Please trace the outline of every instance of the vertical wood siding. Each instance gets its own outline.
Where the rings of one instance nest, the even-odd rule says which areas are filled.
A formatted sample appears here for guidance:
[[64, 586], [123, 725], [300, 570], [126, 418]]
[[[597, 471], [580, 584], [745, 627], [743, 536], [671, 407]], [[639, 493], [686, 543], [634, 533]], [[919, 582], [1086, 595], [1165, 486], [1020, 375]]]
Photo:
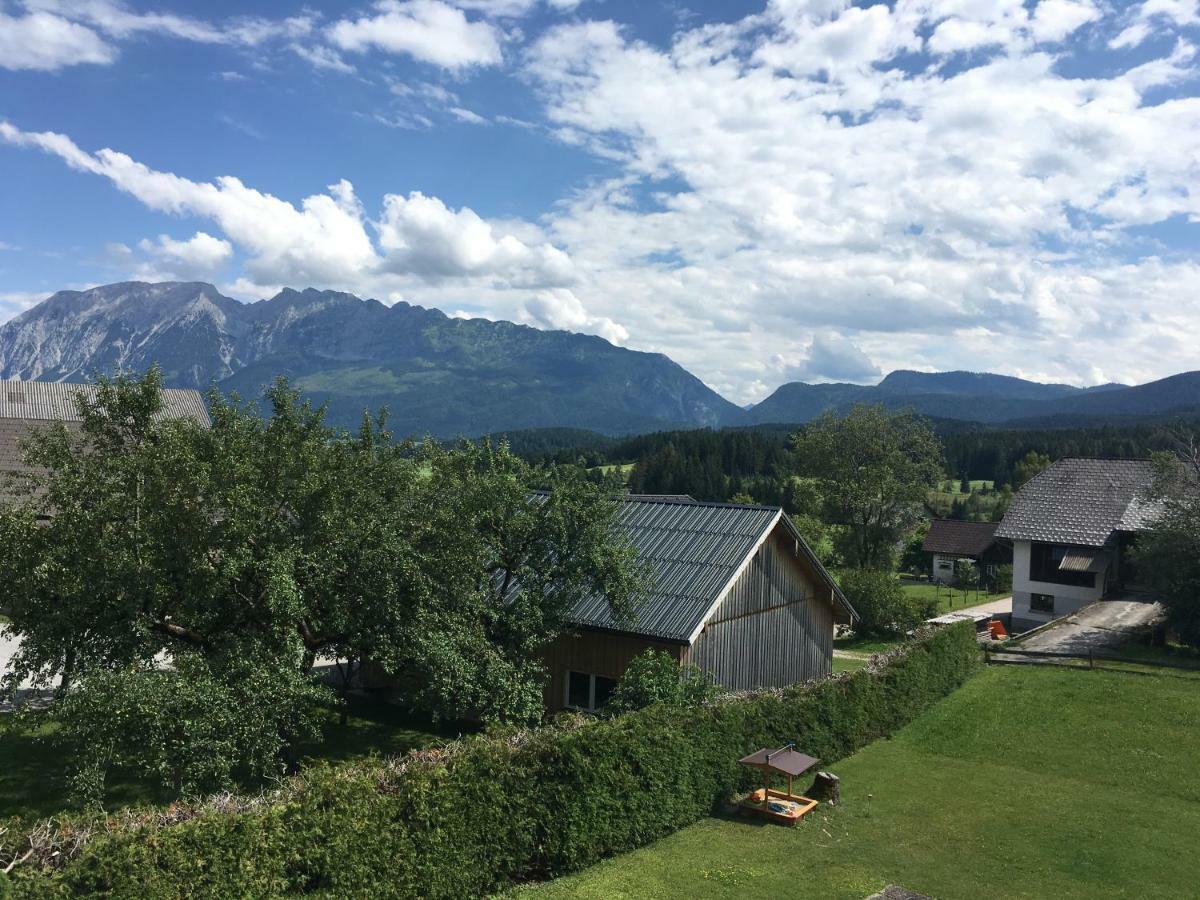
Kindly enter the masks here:
[[781, 686], [830, 674], [834, 617], [833, 600], [800, 559], [792, 541], [780, 528], [761, 548], [710, 619], [692, 647], [685, 649], [681, 660], [699, 666], [725, 688], [736, 690]]
[[649, 649], [665, 650], [678, 660], [683, 649], [681, 645], [601, 631], [582, 630], [576, 635], [568, 635], [560, 638], [550, 645], [544, 656], [549, 677], [544, 689], [544, 698], [547, 711], [557, 711], [564, 708], [566, 677], [568, 670], [619, 679], [631, 661]]

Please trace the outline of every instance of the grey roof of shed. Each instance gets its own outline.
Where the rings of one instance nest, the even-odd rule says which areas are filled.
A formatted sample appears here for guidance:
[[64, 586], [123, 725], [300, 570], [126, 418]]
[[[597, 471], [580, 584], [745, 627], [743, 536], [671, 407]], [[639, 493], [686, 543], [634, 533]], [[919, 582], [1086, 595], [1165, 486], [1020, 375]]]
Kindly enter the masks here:
[[623, 632], [671, 641], [688, 642], [707, 617], [729, 583], [773, 528], [784, 522], [821, 580], [825, 581], [851, 616], [856, 616], [843, 594], [779, 507], [703, 502], [677, 496], [636, 495], [623, 498], [618, 523], [649, 570], [650, 589], [631, 624], [616, 621], [604, 596], [592, 595], [577, 603], [570, 616], [575, 625]]
[[[39, 421], [80, 421], [75, 401], [80, 393], [93, 400], [99, 390], [95, 384], [9, 380], [0, 380], [0, 419]], [[165, 418], [191, 418], [206, 426], [210, 424], [210, 417], [202, 395], [194, 389], [165, 388], [161, 391], [164, 405], [160, 415]]]
[[[62, 421], [75, 428], [80, 420], [75, 401], [80, 391], [91, 398], [95, 396], [97, 387], [93, 384], [0, 380], [0, 496], [7, 496], [11, 477], [23, 475], [29, 471], [23, 460], [21, 441], [34, 429]], [[192, 418], [206, 427], [211, 423], [202, 395], [198, 391], [186, 389], [163, 389], [164, 408], [159, 415], [166, 418]]]
[[1022, 487], [1014, 497], [995, 535], [1001, 538], [1097, 547], [1103, 546], [1116, 531], [1136, 531], [1149, 527], [1161, 507], [1150, 495], [1155, 470], [1150, 460], [1069, 458], [1057, 461]]

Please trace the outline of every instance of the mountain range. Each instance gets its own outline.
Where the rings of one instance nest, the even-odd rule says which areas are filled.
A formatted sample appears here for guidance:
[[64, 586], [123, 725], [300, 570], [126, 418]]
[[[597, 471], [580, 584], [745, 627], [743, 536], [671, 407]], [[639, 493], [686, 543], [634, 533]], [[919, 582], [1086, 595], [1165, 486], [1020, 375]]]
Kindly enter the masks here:
[[622, 349], [596, 336], [541, 330], [508, 322], [458, 318], [403, 302], [390, 306], [335, 291], [285, 289], [270, 299], [246, 304], [224, 296], [210, 284], [125, 282], [81, 291], [60, 291], [0, 327], [0, 378], [83, 381], [101, 372], [142, 371], [157, 362], [169, 386], [223, 389], [254, 398], [277, 376], [285, 375], [311, 399], [328, 404], [331, 422], [353, 427], [365, 412], [389, 407], [393, 432], [447, 437], [539, 428], [582, 428], [614, 435], [669, 429], [805, 422], [826, 410], [841, 412], [863, 401], [931, 416], [994, 424], [1093, 424], [1120, 418], [1200, 412], [1200, 372], [1185, 373], [1139, 386], [1108, 384], [1084, 389], [986, 373], [894, 371], [876, 385], [788, 383], [750, 409], [733, 405], [665, 355]]

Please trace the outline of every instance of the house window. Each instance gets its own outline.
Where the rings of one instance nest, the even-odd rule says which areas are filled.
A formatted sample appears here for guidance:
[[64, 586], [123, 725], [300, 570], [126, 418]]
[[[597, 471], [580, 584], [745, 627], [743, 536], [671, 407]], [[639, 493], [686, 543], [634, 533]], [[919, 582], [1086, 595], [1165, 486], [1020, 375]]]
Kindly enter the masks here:
[[1030, 580], [1039, 582], [1091, 588], [1095, 586], [1095, 574], [1090, 572], [1062, 571], [1059, 567], [1069, 548], [1065, 546], [1040, 543], [1033, 543], [1031, 547], [1030, 564]]
[[569, 670], [567, 674], [566, 693], [566, 707], [593, 712], [603, 708], [607, 703], [617, 683], [616, 679]]
[[1038, 593], [1031, 593], [1030, 598], [1030, 611], [1054, 614], [1054, 595]]

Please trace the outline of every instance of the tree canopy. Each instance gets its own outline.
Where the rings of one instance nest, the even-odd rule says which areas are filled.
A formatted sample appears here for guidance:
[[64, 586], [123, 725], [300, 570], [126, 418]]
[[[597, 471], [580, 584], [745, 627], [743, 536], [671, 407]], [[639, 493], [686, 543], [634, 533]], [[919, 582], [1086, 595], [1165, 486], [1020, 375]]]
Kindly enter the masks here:
[[[573, 467], [532, 468], [500, 446], [466, 443], [453, 448], [392, 442], [383, 416], [365, 419], [357, 435], [328, 428], [323, 414], [282, 381], [267, 390], [259, 407], [213, 394], [210, 426], [163, 416], [159, 373], [144, 376], [102, 382], [94, 400], [79, 398], [79, 426], [58, 423], [32, 433], [24, 451], [34, 473], [14, 489], [17, 500], [0, 504], [0, 605], [9, 611], [20, 646], [1, 690], [11, 690], [26, 677], [46, 684], [61, 676], [67, 694], [89, 680], [189, 666], [226, 687], [214, 687], [196, 700], [221, 696], [252, 667], [259, 678], [290, 682], [309, 673], [317, 656], [373, 661], [403, 677], [412, 702], [443, 716], [473, 715], [489, 721], [526, 721], [541, 714], [541, 647], [567, 628], [566, 613], [582, 594], [596, 591], [627, 616], [641, 586], [633, 552], [615, 528], [610, 486], [592, 483]], [[305, 692], [279, 688], [275, 695], [302, 698]], [[143, 702], [170, 692], [146, 689]]]
[[1200, 437], [1195, 433], [1184, 433], [1179, 436], [1176, 452], [1158, 454], [1154, 457], [1157, 468], [1155, 493], [1162, 506], [1162, 512], [1151, 529], [1141, 534], [1135, 552], [1135, 559], [1141, 573], [1156, 590], [1167, 612], [1168, 625], [1178, 638], [1192, 646], [1200, 647]]
[[850, 567], [886, 569], [892, 566], [895, 546], [918, 521], [929, 488], [943, 475], [942, 447], [930, 427], [913, 415], [891, 413], [881, 406], [858, 406], [842, 418], [827, 412], [794, 434], [793, 446], [800, 475], [814, 480], [823, 503], [825, 521], [840, 527], [837, 544], [843, 558]]

